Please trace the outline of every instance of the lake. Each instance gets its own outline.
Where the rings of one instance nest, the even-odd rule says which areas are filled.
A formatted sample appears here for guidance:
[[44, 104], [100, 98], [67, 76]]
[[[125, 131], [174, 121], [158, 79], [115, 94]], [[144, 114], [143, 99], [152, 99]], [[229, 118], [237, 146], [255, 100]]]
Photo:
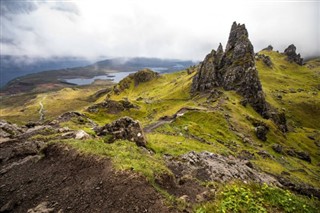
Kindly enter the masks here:
[[133, 71], [129, 72], [119, 72], [111, 73], [107, 75], [103, 75], [95, 76], [91, 78], [77, 78], [67, 79], [63, 79], [65, 82], [77, 85], [87, 85], [91, 84], [96, 80], [109, 80], [114, 82], [117, 83], [127, 76], [132, 73], [134, 73], [137, 71]]

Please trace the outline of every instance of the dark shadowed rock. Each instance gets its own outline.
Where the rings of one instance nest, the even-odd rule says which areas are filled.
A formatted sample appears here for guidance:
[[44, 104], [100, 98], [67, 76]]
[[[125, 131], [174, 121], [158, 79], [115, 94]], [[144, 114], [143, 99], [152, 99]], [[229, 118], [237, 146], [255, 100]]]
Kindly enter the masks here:
[[263, 125], [260, 125], [256, 127], [255, 130], [256, 135], [260, 140], [265, 141], [267, 140], [267, 137], [266, 136], [269, 130], [269, 128], [268, 127]]
[[320, 188], [318, 188], [302, 183], [296, 183], [292, 181], [286, 177], [281, 176], [277, 176], [277, 180], [286, 188], [296, 192], [300, 194], [305, 195], [311, 197], [315, 197], [320, 198]]
[[139, 122], [132, 119], [133, 118], [127, 117], [123, 117], [115, 121], [100, 128], [96, 128], [95, 130], [99, 136], [110, 136], [107, 142], [111, 143], [119, 139], [127, 140], [135, 142], [138, 146], [142, 146], [145, 147], [147, 142], [145, 138], [144, 133]]
[[269, 45], [265, 48], [261, 50], [269, 51], [272, 51], [273, 50], [273, 46], [271, 45]]
[[287, 55], [287, 60], [290, 62], [294, 62], [298, 64], [299, 65], [303, 65], [303, 58], [301, 58], [300, 54], [298, 54], [296, 53], [296, 49], [295, 45], [292, 44], [288, 46], [289, 47], [285, 49], [284, 54]]
[[285, 151], [289, 156], [295, 157], [308, 162], [311, 163], [311, 159], [310, 155], [306, 152], [295, 150], [294, 148], [290, 148]]

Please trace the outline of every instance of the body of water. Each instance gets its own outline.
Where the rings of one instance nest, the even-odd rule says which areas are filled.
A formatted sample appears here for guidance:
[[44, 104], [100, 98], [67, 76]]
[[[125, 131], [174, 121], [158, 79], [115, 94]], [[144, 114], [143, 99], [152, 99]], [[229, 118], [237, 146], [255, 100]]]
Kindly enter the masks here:
[[111, 73], [107, 75], [103, 75], [95, 76], [91, 78], [79, 78], [67, 79], [63, 79], [65, 82], [77, 85], [87, 85], [91, 84], [96, 80], [109, 80], [114, 82], [117, 83], [130, 74], [135, 72], [137, 71], [132, 71], [130, 72], [121, 72]]

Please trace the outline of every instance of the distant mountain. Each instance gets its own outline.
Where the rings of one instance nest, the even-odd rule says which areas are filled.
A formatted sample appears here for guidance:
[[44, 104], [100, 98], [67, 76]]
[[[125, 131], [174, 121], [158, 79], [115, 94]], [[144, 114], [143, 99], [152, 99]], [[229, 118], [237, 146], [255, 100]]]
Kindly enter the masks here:
[[91, 66], [94, 66], [100, 69], [112, 69], [120, 71], [134, 71], [146, 68], [148, 68], [164, 73], [180, 70], [195, 64], [195, 62], [188, 60], [167, 59], [151, 58], [140, 57], [136, 57], [134, 58], [119, 58], [109, 59], [97, 62]]
[[87, 60], [76, 58], [64, 58], [42, 59], [33, 59], [26, 57], [17, 58], [9, 56], [1, 56], [1, 80], [0, 89], [2, 86], [2, 92], [17, 93], [29, 91], [36, 88], [40, 85], [48, 84], [60, 87], [70, 86], [72, 85], [67, 85], [60, 79], [85, 78], [92, 78], [96, 76], [104, 75], [109, 73], [120, 72], [137, 71], [145, 68], [149, 68], [160, 73], [168, 73], [184, 69], [197, 63], [190, 60], [165, 59], [137, 57], [133, 58], [122, 58], [122, 57], [103, 60], [95, 63], [91, 64]]
[[33, 58], [26, 56], [19, 56], [1, 55], [0, 58], [1, 61], [0, 66], [0, 73], [1, 71], [0, 80], [0, 88], [2, 87], [11, 80], [17, 77], [22, 76], [33, 73], [35, 73], [47, 70], [54, 70], [66, 68], [79, 67], [89, 65], [91, 62], [88, 60], [82, 58], [70, 57], [57, 57], [48, 59], [42, 58]]

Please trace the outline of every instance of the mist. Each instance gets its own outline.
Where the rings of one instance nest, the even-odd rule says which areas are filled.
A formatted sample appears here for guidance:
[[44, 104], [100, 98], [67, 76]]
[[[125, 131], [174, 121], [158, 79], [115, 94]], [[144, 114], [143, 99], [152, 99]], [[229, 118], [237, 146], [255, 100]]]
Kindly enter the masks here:
[[149, 57], [202, 60], [212, 49], [216, 49], [220, 41], [224, 47], [227, 41], [232, 22], [245, 23], [249, 33], [249, 37], [254, 46], [256, 52], [270, 44], [282, 53], [289, 44], [295, 44], [303, 58], [320, 56], [320, 3], [316, 1], [219, 1], [204, 0], [178, 1], [161, 0], [149, 1], [145, 0], [135, 1], [129, 0], [91, 1], [80, 0], [76, 1], [9, 1], [3, 0], [1, 4], [1, 55], [25, 56], [46, 58], [57, 57], [78, 57], [93, 60], [98, 58], [123, 57]]

